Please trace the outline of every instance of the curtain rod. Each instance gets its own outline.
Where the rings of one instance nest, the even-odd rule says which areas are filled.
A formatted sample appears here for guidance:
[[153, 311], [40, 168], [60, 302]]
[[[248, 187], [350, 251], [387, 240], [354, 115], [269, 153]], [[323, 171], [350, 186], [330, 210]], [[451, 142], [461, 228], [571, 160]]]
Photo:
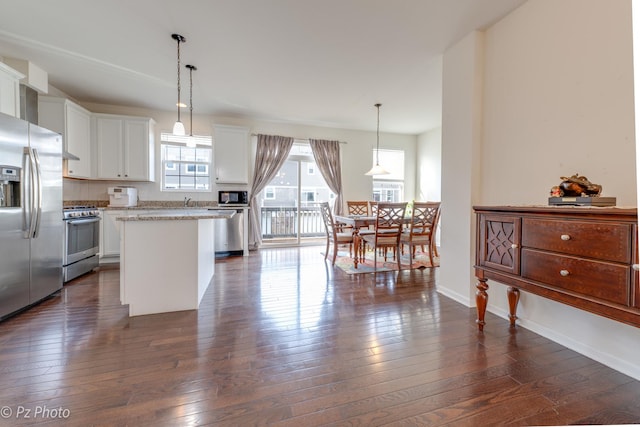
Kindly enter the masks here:
[[[297, 138], [293, 137], [294, 141], [297, 140], [304, 140], [309, 141], [311, 139], [318, 139], [316, 138]], [[347, 142], [345, 141], [337, 141], [341, 144], [347, 144]], [[260, 134], [252, 133], [251, 132], [251, 136], [257, 136]]]

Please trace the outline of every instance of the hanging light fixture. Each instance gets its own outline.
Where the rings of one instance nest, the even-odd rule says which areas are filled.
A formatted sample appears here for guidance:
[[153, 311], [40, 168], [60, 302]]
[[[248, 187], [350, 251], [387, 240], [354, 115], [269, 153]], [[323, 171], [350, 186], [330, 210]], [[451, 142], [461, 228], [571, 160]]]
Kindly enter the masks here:
[[379, 165], [379, 123], [380, 121], [379, 116], [379, 112], [381, 104], [378, 103], [374, 105], [377, 109], [377, 122], [376, 145], [376, 163], [365, 175], [373, 176], [374, 175], [380, 175], [389, 174], [389, 172]]
[[172, 38], [177, 41], [177, 89], [178, 93], [177, 112], [177, 120], [173, 127], [173, 135], [183, 136], [186, 134], [184, 126], [180, 119], [180, 110], [181, 106], [180, 95], [180, 43], [186, 42], [186, 39], [182, 36], [178, 34], [172, 34]]
[[193, 104], [192, 100], [193, 88], [193, 84], [192, 73], [198, 69], [193, 65], [186, 65], [185, 67], [189, 69], [190, 85], [190, 129], [189, 138], [187, 139], [186, 146], [192, 148], [196, 147], [196, 143], [193, 137], [193, 128], [192, 121]]

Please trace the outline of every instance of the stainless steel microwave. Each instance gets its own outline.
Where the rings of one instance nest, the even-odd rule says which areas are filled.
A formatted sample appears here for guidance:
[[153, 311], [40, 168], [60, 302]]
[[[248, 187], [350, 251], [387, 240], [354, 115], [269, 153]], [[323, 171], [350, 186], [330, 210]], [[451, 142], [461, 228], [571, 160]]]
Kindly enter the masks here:
[[248, 197], [248, 191], [218, 191], [218, 205], [248, 205], [249, 202]]

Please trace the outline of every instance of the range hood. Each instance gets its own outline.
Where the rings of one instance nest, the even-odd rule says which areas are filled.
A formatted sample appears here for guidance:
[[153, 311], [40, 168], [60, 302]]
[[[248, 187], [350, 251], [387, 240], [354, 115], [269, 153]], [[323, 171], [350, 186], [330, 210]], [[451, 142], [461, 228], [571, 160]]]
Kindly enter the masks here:
[[[24, 84], [20, 84], [20, 118], [36, 125], [39, 125], [38, 102], [38, 92]], [[68, 160], [80, 160], [80, 158], [73, 154], [63, 149], [62, 158]]]
[[72, 160], [80, 160], [80, 158], [71, 153], [70, 153], [65, 150], [63, 150], [62, 157], [63, 159]]

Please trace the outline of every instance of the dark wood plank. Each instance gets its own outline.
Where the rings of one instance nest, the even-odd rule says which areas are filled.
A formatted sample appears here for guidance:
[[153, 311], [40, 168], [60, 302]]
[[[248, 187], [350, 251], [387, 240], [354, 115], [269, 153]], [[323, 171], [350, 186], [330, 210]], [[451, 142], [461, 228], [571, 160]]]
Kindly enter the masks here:
[[[11, 409], [61, 408], [70, 411], [63, 425], [210, 425], [223, 426], [256, 425], [308, 426], [319, 425], [530, 425], [640, 421], [637, 399], [640, 383], [527, 330], [495, 327], [482, 333], [476, 331], [475, 312], [437, 293], [438, 268], [348, 276], [322, 259], [322, 247], [264, 249], [249, 256], [218, 260], [215, 278], [198, 310], [128, 318], [128, 308], [119, 305], [119, 268], [110, 265], [68, 283], [60, 294], [0, 324], [0, 400]], [[58, 419], [10, 419], [12, 425], [62, 425]], [[487, 319], [498, 325], [505, 322], [488, 314]]]

